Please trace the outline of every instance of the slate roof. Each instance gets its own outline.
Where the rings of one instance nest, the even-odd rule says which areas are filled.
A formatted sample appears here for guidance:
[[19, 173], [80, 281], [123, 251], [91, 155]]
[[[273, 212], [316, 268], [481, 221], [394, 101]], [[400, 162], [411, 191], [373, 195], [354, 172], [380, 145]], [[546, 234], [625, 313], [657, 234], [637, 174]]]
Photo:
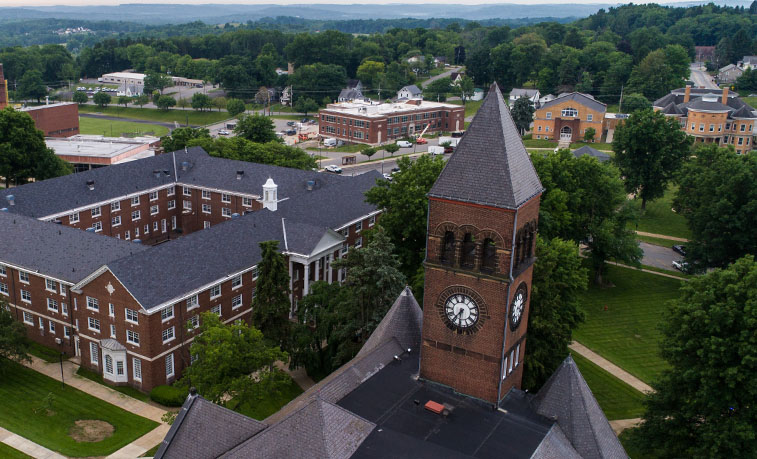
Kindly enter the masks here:
[[595, 149], [587, 145], [573, 151], [574, 157], [578, 158], [584, 155], [588, 155], [597, 158], [598, 161], [603, 162], [610, 160], [610, 155]]
[[730, 116], [732, 118], [755, 118], [755, 116], [753, 112], [749, 109], [749, 106], [745, 105], [739, 109], [731, 113]]
[[598, 101], [591, 96], [590, 95], [577, 92], [570, 93], [563, 93], [553, 100], [545, 102], [539, 109], [547, 108], [554, 105], [559, 104], [568, 100], [572, 100], [593, 110], [604, 113], [606, 110], [606, 105]]
[[752, 107], [739, 98], [739, 94], [733, 91], [729, 91], [727, 99], [727, 104], [722, 104], [722, 96], [723, 90], [719, 89], [699, 88], [690, 88], [690, 101], [684, 102], [686, 88], [678, 88], [654, 102], [652, 106], [660, 110], [667, 115], [677, 115], [688, 116], [688, 110], [701, 111], [728, 112], [728, 118], [757, 118]]
[[515, 209], [543, 191], [541, 184], [500, 90], [495, 82], [491, 87], [480, 108], [428, 195], [434, 197], [510, 209]]
[[534, 453], [531, 459], [580, 459], [581, 457], [575, 450], [560, 428], [558, 424], [554, 424], [552, 428]]
[[409, 287], [405, 287], [385, 316], [358, 353], [358, 357], [368, 354], [382, 343], [394, 338], [399, 342], [403, 349], [418, 349], [421, 343], [422, 311], [418, 303]]
[[628, 457], [575, 363], [569, 355], [539, 391], [532, 403], [538, 413], [548, 418], [556, 419], [562, 431], [579, 454], [585, 458], [623, 458]]
[[722, 104], [719, 98], [717, 101], [707, 100], [703, 98], [695, 98], [689, 102], [684, 105], [687, 110], [700, 110], [713, 111], [728, 112], [733, 109], [727, 105]]
[[146, 251], [148, 247], [73, 228], [42, 221], [32, 218], [0, 211], [0, 232], [3, 248], [0, 252], [0, 263], [13, 264], [31, 272], [36, 272], [72, 283], [77, 283], [97, 269], [104, 263]]
[[[172, 426], [155, 455], [155, 459], [215, 458], [252, 436], [264, 430], [267, 426], [263, 423], [210, 402], [195, 394], [188, 397]], [[224, 434], [218, 435], [216, 428], [221, 428]]]

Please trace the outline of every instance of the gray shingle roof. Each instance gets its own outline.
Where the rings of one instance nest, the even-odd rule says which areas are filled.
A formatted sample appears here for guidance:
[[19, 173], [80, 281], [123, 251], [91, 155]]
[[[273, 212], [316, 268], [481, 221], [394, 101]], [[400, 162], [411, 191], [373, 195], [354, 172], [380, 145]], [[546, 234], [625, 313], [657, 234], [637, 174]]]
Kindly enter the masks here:
[[728, 112], [733, 109], [727, 105], [722, 104], [719, 99], [715, 101], [704, 100], [703, 98], [696, 98], [687, 103], [683, 105], [688, 109], [712, 111]]
[[577, 452], [584, 458], [624, 458], [628, 457], [580, 372], [572, 358], [568, 356], [539, 391], [532, 401], [538, 413], [548, 418], [556, 419], [558, 424]]
[[317, 398], [291, 414], [276, 424], [241, 444], [221, 457], [226, 458], [241, 458], [258, 457], [287, 459], [292, 458], [311, 458], [338, 459], [350, 457], [375, 427], [375, 425], [336, 405]]
[[510, 93], [510, 97], [527, 97], [529, 98], [535, 96], [540, 91], [537, 89], [529, 89], [513, 88]]
[[343, 101], [347, 101], [361, 99], [364, 97], [361, 91], [355, 88], [346, 88], [341, 90], [338, 100]]
[[421, 341], [422, 320], [423, 316], [422, 311], [408, 286], [402, 292], [374, 331], [359, 352], [358, 356], [365, 355], [383, 343], [395, 337], [403, 349], [418, 349]]
[[666, 106], [662, 109], [662, 113], [666, 114], [667, 115], [682, 115], [686, 113], [683, 109], [679, 108], [679, 106], [672, 102]]
[[73, 283], [77, 283], [104, 264], [128, 256], [146, 251], [148, 247], [73, 228], [41, 221], [28, 217], [7, 212], [0, 212], [0, 238], [3, 249], [0, 253], [0, 263], [13, 264], [31, 272], [35, 272]]
[[588, 155], [597, 158], [598, 161], [603, 162], [610, 160], [610, 155], [606, 154], [587, 145], [573, 151], [574, 157], [578, 158], [584, 155]]
[[409, 85], [400, 89], [400, 91], [406, 90], [407, 91], [412, 95], [418, 95], [422, 94], [422, 90], [415, 85]]
[[429, 196], [511, 209], [515, 209], [544, 190], [541, 184], [509, 111], [501, 92], [495, 83], [491, 87], [478, 112], [430, 191]]
[[606, 112], [606, 105], [596, 100], [589, 95], [577, 92], [573, 92], [571, 93], [562, 93], [555, 99], [544, 103], [541, 107], [541, 109], [549, 107], [570, 100], [575, 101], [593, 110], [600, 112]]
[[558, 424], [554, 424], [539, 446], [534, 452], [532, 459], [581, 459], [581, 456], [578, 454], [560, 428]]
[[734, 118], [755, 118], [755, 117], [754, 113], [750, 110], [749, 109], [747, 105], [745, 105], [729, 114], [729, 117]]
[[199, 396], [195, 395], [187, 398], [169, 432], [166, 436], [155, 456], [159, 459], [215, 458], [249, 438], [264, 430], [267, 426], [260, 422], [210, 402]]

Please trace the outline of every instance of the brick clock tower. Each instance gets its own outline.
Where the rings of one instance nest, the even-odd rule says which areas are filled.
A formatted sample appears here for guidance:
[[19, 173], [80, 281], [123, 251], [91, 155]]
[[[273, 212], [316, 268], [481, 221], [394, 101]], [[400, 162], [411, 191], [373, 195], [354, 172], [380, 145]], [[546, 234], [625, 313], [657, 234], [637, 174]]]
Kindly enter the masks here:
[[494, 83], [466, 133], [429, 193], [429, 207], [422, 340], [420, 378], [447, 385], [459, 392], [493, 403], [500, 402], [511, 388], [520, 388], [526, 341], [536, 234], [540, 198], [543, 188], [499, 89]]

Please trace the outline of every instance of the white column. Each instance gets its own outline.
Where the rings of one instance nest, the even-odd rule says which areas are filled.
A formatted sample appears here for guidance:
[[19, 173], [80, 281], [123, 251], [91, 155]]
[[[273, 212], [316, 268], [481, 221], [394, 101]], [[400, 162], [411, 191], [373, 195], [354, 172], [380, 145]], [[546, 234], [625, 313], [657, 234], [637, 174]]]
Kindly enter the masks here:
[[315, 276], [314, 280], [317, 281], [321, 280], [320, 279], [320, 266], [321, 258], [317, 258], [315, 262]]
[[328, 283], [331, 284], [333, 279], [332, 272], [333, 254], [334, 253], [329, 253], [328, 258], [328, 270], [327, 274], [328, 278]]
[[309, 293], [309, 285], [310, 263], [308, 262], [304, 264], [304, 280], [303, 297]]
[[290, 291], [289, 296], [291, 308], [290, 309], [290, 318], [291, 318], [293, 310], [293, 262], [291, 258], [289, 258], [289, 289]]

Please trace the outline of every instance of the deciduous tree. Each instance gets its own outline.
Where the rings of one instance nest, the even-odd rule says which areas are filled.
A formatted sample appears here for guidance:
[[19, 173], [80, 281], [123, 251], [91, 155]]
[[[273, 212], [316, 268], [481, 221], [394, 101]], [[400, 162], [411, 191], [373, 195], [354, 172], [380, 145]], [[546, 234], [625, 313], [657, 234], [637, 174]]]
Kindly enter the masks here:
[[444, 77], [433, 81], [426, 86], [423, 90], [424, 99], [428, 100], [442, 102], [446, 101], [447, 95], [453, 91], [452, 83], [450, 77]]
[[295, 103], [294, 107], [296, 111], [302, 113], [307, 116], [308, 113], [314, 112], [318, 110], [318, 104], [312, 98], [308, 97], [299, 97]]
[[280, 141], [275, 132], [275, 127], [272, 119], [263, 115], [255, 114], [250, 115], [243, 115], [238, 121], [234, 131], [237, 135], [253, 142], [264, 143], [275, 141]]
[[101, 91], [102, 92], [98, 92], [93, 95], [93, 102], [102, 108], [103, 108], [108, 105], [111, 101], [111, 97], [110, 95], [106, 93]]
[[23, 74], [19, 81], [17, 91], [16, 89], [17, 95], [24, 99], [34, 99], [39, 103], [44, 96], [47, 95], [47, 90], [42, 78], [42, 73], [36, 70], [31, 70]]
[[160, 95], [155, 103], [158, 108], [162, 110], [168, 111], [172, 107], [176, 105], [176, 99], [169, 95]]
[[194, 139], [211, 139], [209, 130], [205, 128], [180, 127], [175, 129], [168, 135], [161, 138], [161, 145], [166, 152], [173, 152], [184, 148], [189, 145], [190, 141]]
[[533, 115], [535, 110], [530, 100], [526, 97], [519, 97], [513, 104], [511, 111], [512, 118], [522, 136], [529, 128], [530, 124], [533, 120]]
[[75, 91], [72, 96], [72, 100], [80, 105], [84, 104], [88, 101], [88, 97], [86, 93], [82, 91]]
[[144, 81], [144, 92], [151, 93], [157, 90], [161, 95], [163, 90], [167, 87], [172, 86], [172, 81], [170, 77], [166, 75], [156, 72], [152, 71], [148, 71], [145, 76]]
[[28, 355], [29, 343], [26, 333], [25, 326], [18, 320], [14, 319], [9, 310], [7, 301], [0, 299], [0, 374], [2, 374], [4, 369], [4, 363], [6, 359], [18, 362], [27, 361], [31, 361]]
[[191, 105], [193, 109], [202, 111], [207, 109], [211, 109], [212, 106], [211, 99], [208, 95], [199, 92], [194, 94], [193, 95], [191, 101]]
[[231, 116], [236, 116], [244, 112], [246, 109], [244, 102], [240, 99], [234, 99], [232, 98], [227, 101], [226, 105], [226, 109]]
[[624, 113], [632, 113], [638, 110], [642, 110], [651, 108], [651, 104], [647, 98], [642, 94], [636, 93], [632, 93], [625, 96], [622, 101], [622, 106], [619, 107], [619, 110]]

